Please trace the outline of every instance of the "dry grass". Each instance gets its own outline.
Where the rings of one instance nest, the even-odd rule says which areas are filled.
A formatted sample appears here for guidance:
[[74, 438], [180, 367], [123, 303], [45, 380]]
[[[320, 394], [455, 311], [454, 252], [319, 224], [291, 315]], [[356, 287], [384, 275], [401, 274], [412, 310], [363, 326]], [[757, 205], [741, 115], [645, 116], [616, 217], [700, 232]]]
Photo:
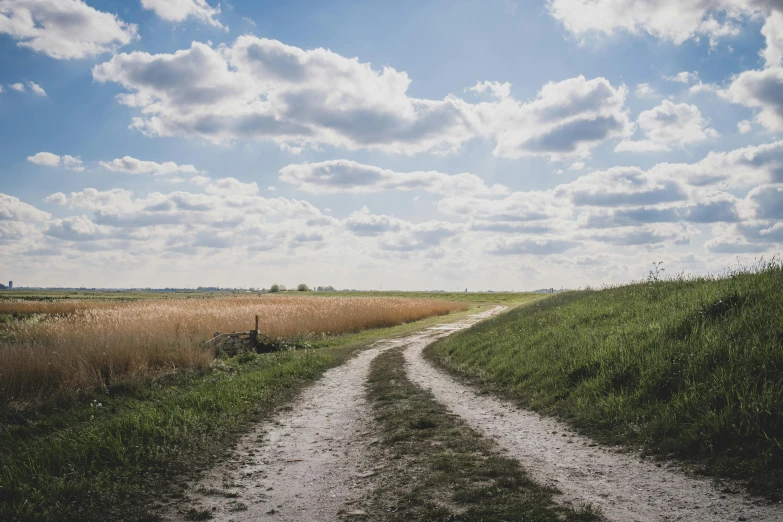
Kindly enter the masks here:
[[272, 338], [336, 335], [372, 328], [386, 327], [465, 309], [466, 304], [434, 300], [391, 298], [324, 298], [277, 296], [254, 297], [200, 299], [142, 300], [132, 302], [82, 301], [54, 302], [6, 301], [0, 303], [0, 313], [37, 314], [34, 319], [13, 322], [5, 328], [11, 342], [0, 344], [0, 408], [16, 408], [76, 395], [82, 392], [152, 377], [179, 368], [206, 368], [214, 358], [214, 350], [202, 348], [201, 343], [217, 332], [245, 331], [254, 328], [254, 315], [261, 315], [260, 332]]

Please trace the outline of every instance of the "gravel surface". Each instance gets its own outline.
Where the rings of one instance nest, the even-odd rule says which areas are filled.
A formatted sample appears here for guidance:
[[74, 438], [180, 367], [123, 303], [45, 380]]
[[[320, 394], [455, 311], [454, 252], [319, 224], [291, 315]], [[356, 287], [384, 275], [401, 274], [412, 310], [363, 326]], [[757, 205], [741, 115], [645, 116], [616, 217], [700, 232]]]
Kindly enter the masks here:
[[370, 407], [365, 399], [365, 387], [371, 362], [381, 351], [400, 346], [425, 346], [435, 340], [472, 325], [497, 311], [491, 310], [445, 325], [439, 325], [403, 338], [378, 341], [345, 364], [329, 370], [288, 409], [281, 409], [270, 421], [262, 423], [251, 433], [244, 437], [236, 449], [234, 457], [209, 470], [203, 479], [189, 488], [186, 500], [170, 508], [165, 518], [176, 520], [191, 520], [199, 513], [210, 512], [214, 520], [237, 521], [331, 521], [362, 516], [361, 500], [367, 493], [379, 468], [369, 447], [377, 441], [378, 428], [374, 424]]

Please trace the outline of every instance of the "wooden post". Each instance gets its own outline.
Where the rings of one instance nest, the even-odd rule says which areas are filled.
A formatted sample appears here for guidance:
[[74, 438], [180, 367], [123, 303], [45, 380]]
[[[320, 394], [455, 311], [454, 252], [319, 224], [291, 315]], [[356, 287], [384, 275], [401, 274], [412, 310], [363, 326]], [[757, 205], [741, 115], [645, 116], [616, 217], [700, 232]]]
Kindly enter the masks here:
[[250, 332], [250, 344], [252, 349], [257, 352], [258, 350], [258, 345], [259, 323], [259, 317], [257, 314], [255, 317], [255, 330]]

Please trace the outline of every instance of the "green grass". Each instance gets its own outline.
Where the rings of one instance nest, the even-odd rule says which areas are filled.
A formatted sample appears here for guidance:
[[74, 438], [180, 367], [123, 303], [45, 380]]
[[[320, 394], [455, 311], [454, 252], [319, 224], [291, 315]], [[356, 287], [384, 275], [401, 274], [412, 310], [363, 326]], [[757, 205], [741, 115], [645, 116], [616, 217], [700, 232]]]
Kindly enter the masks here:
[[431, 393], [412, 384], [406, 377], [402, 352], [397, 349], [380, 354], [372, 363], [368, 390], [375, 417], [381, 427], [380, 451], [384, 462], [367, 510], [370, 520], [401, 521], [564, 521], [593, 521], [599, 518], [588, 509], [575, 510], [556, 505], [551, 498], [554, 490], [540, 486], [527, 477], [517, 461], [499, 454], [498, 448], [472, 430], [433, 399]]
[[556, 415], [602, 440], [643, 446], [646, 452], [689, 459], [705, 472], [743, 480], [755, 491], [776, 498], [783, 494], [783, 264], [774, 262], [749, 270], [725, 274], [722, 278], [681, 278], [646, 282], [596, 291], [569, 292], [525, 305], [437, 343], [426, 352], [430, 358], [479, 385], [516, 400], [525, 407]]
[[178, 375], [167, 382], [97, 397], [89, 403], [76, 404], [61, 412], [50, 412], [6, 426], [0, 432], [0, 520], [144, 520], [149, 514], [145, 500], [155, 499], [157, 492], [171, 490], [169, 480], [179, 480], [198, 463], [205, 464], [231, 447], [245, 425], [288, 398], [306, 382], [317, 377], [327, 368], [340, 362], [347, 353], [343, 350], [287, 352], [255, 356], [248, 355], [219, 364], [207, 375]]
[[291, 351], [260, 355], [246, 354], [220, 361], [206, 374], [180, 373], [154, 383], [115, 389], [53, 408], [30, 411], [20, 414], [0, 413], [0, 520], [77, 520], [82, 521], [155, 520], [155, 503], [180, 494], [194, 473], [218, 461], [232, 449], [240, 436], [276, 408], [287, 403], [306, 385], [319, 377], [327, 369], [343, 362], [359, 349], [377, 339], [403, 335], [439, 322], [454, 320], [477, 309], [397, 326], [319, 340], [312, 344], [319, 349]]

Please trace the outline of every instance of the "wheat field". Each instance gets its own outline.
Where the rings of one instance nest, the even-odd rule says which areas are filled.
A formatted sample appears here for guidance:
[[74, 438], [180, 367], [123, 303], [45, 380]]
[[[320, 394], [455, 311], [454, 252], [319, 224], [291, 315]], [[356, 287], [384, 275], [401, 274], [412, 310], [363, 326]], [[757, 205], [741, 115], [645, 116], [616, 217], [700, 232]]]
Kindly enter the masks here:
[[429, 299], [381, 298], [332, 298], [281, 296], [234, 296], [199, 299], [166, 299], [123, 302], [87, 300], [50, 301], [0, 301], [0, 314], [23, 314], [26, 320], [13, 321], [4, 327], [5, 341], [0, 344], [0, 408], [24, 408], [29, 405], [74, 396], [86, 391], [150, 378], [182, 368], [205, 369], [215, 358], [214, 348], [204, 348], [201, 344], [216, 332], [246, 331], [254, 328], [255, 316], [260, 315], [260, 332], [273, 339], [312, 338], [350, 333], [372, 328], [387, 327], [466, 309], [466, 304]]

